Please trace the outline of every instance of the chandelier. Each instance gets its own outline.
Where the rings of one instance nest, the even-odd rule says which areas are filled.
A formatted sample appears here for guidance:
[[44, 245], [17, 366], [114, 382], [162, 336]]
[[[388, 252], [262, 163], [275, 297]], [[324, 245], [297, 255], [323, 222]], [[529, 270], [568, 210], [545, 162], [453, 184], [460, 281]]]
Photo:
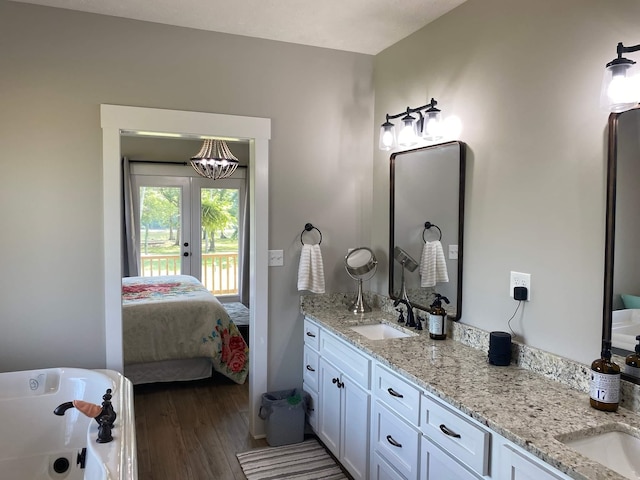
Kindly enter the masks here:
[[238, 166], [239, 161], [232, 153], [224, 140], [214, 139], [205, 139], [203, 145], [198, 153], [189, 159], [192, 167], [200, 176], [211, 179], [220, 179], [230, 177], [235, 171]]

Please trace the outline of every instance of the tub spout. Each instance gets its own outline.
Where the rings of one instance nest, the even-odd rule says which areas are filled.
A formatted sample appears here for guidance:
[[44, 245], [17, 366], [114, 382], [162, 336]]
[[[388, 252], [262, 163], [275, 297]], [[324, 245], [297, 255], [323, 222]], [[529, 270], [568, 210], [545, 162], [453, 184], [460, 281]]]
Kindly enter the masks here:
[[58, 416], [63, 416], [68, 409], [73, 408], [74, 408], [74, 406], [73, 402], [65, 402], [55, 408], [53, 413]]

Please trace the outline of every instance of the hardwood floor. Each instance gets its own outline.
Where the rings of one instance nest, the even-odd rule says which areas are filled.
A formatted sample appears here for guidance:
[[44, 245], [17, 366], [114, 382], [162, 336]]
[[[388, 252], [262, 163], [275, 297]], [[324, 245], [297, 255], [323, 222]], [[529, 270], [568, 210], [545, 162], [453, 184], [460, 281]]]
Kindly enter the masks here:
[[267, 446], [266, 440], [253, 440], [248, 432], [248, 381], [243, 385], [238, 385], [217, 373], [213, 378], [200, 381], [163, 384], [139, 385], [134, 388], [134, 394], [138, 457], [138, 475], [140, 480], [246, 480], [237, 460], [236, 453]]

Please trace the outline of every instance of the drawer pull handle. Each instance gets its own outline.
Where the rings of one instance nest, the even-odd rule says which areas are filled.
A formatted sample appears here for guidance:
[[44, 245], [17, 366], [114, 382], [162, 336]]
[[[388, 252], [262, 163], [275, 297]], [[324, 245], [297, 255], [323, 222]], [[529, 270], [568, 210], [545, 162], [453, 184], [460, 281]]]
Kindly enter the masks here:
[[309, 365], [306, 365], [306, 369], [309, 371], [314, 372], [317, 371]]
[[393, 396], [399, 398], [403, 398], [403, 395], [395, 391], [393, 388], [389, 387], [388, 389], [388, 393]]
[[391, 435], [387, 435], [386, 438], [388, 442], [389, 443], [393, 446], [398, 448], [402, 448], [402, 444], [398, 443]]
[[308, 336], [314, 338], [317, 336], [311, 332], [307, 331], [306, 334]]
[[337, 388], [343, 388], [344, 386], [344, 382], [340, 382], [339, 378], [333, 378], [332, 381], [333, 384], [336, 384]]
[[439, 427], [441, 431], [445, 434], [454, 438], [461, 438], [461, 435], [454, 432], [447, 427], [443, 424], [442, 423]]

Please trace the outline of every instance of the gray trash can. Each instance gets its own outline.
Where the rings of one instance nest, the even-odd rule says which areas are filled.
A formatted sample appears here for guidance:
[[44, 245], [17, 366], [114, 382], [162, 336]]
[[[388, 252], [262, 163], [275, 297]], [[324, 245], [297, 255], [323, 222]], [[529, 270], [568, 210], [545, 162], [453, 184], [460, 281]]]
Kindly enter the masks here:
[[300, 389], [291, 389], [281, 391], [262, 393], [262, 400], [259, 412], [259, 417], [265, 421], [266, 441], [271, 446], [276, 446], [303, 442], [304, 438], [305, 417], [309, 400], [309, 394]]

